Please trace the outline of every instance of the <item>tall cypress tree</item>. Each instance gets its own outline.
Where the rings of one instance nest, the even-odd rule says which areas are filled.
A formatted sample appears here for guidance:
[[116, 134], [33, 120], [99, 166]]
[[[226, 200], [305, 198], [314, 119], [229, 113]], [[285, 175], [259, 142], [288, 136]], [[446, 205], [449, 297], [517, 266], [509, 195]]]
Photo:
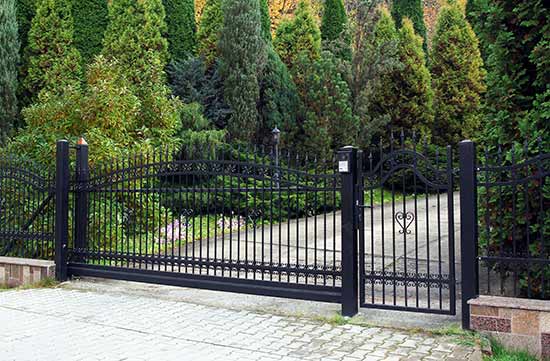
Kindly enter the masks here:
[[17, 88], [17, 65], [19, 58], [19, 48], [18, 27], [16, 15], [16, 5], [15, 0], [0, 0], [0, 140], [9, 133], [15, 122], [18, 113], [16, 92]]
[[398, 28], [402, 26], [403, 18], [408, 18], [412, 21], [414, 28], [416, 34], [420, 35], [423, 40], [423, 49], [427, 54], [427, 34], [424, 20], [424, 16], [422, 0], [393, 0], [391, 12]]
[[74, 44], [73, 36], [74, 34], [70, 0], [38, 0], [35, 17], [33, 18], [28, 40], [28, 47], [25, 53], [28, 58], [28, 71], [24, 83], [25, 88], [31, 98], [35, 98], [43, 91], [50, 92], [54, 94], [62, 94], [68, 86], [76, 87], [80, 85], [82, 75], [80, 66], [81, 58], [79, 53]]
[[432, 47], [430, 63], [434, 93], [435, 122], [433, 132], [435, 140], [442, 145], [457, 144], [460, 140], [474, 136], [480, 124], [480, 118], [481, 96], [485, 89], [484, 82], [485, 75], [477, 38], [459, 5], [453, 4], [442, 9], [438, 18]]
[[241, 0], [223, 0], [224, 23], [219, 43], [220, 58], [222, 63], [222, 74], [224, 78], [224, 93], [225, 99], [232, 111], [228, 126], [229, 133], [233, 139], [248, 142], [252, 141], [257, 134], [259, 127], [259, 116], [257, 107], [260, 95], [260, 75], [266, 63], [267, 47], [262, 32], [260, 5], [259, 1]]
[[207, 65], [211, 66], [214, 62], [218, 55], [218, 43], [222, 30], [224, 17], [222, 10], [222, 0], [207, 0], [203, 10], [202, 16], [199, 25], [197, 36], [198, 46], [197, 53], [205, 59]]
[[298, 4], [294, 18], [282, 21], [276, 31], [274, 46], [284, 63], [292, 70], [293, 65], [297, 62], [298, 57], [301, 52], [305, 52], [311, 61], [320, 57], [321, 45], [321, 35], [319, 27], [313, 13], [309, 0], [301, 0]]
[[72, 12], [74, 20], [74, 42], [82, 57], [82, 61], [84, 65], [90, 64], [95, 56], [101, 52], [104, 32], [108, 24], [108, 17], [107, 0], [73, 0]]
[[196, 47], [196, 33], [195, 10], [194, 0], [163, 0], [166, 14], [166, 21], [168, 29], [167, 34], [170, 55], [172, 59], [183, 59], [193, 54]]

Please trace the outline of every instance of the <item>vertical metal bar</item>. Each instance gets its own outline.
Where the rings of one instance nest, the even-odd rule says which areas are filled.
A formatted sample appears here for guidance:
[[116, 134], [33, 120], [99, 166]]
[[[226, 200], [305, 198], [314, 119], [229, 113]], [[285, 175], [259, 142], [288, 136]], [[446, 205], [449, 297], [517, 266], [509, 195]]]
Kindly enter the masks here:
[[66, 281], [68, 277], [67, 270], [67, 254], [69, 223], [69, 183], [70, 179], [69, 170], [69, 143], [65, 140], [59, 140], [56, 145], [56, 207], [55, 230], [55, 257], [56, 279], [61, 282]]
[[460, 169], [460, 204], [461, 226], [461, 271], [462, 275], [461, 279], [462, 285], [462, 327], [465, 329], [470, 329], [470, 313], [467, 301], [477, 296], [478, 292], [477, 227], [477, 178], [475, 143], [469, 140], [466, 140], [459, 143]]
[[[352, 147], [344, 147], [338, 153], [339, 169], [341, 173], [342, 181], [342, 188], [341, 192], [342, 202], [341, 220], [342, 224], [342, 232], [341, 237], [342, 249], [342, 315], [349, 317], [354, 316], [358, 311], [358, 250], [357, 227], [356, 211], [357, 193], [356, 187], [357, 183], [357, 149]], [[345, 167], [345, 162], [347, 162], [347, 167]]]
[[[450, 311], [452, 315], [456, 314], [456, 296], [455, 273], [455, 259], [454, 212], [454, 195], [453, 154], [451, 146], [447, 146], [447, 170], [448, 188], [447, 192], [448, 196], [448, 234], [449, 270]], [[477, 225], [477, 218], [476, 223]]]
[[88, 146], [82, 137], [76, 149], [76, 178], [77, 190], [75, 196], [75, 250], [83, 250], [87, 248], [87, 241], [88, 207], [88, 194], [86, 186], [89, 179]]

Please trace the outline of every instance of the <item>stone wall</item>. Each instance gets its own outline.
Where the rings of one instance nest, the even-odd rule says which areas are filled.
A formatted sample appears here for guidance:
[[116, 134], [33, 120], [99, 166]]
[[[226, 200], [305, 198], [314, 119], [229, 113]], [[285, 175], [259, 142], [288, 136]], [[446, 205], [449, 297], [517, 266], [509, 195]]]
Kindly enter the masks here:
[[39, 260], [19, 258], [5, 257], [0, 257], [0, 285], [10, 287], [15, 287], [37, 283], [47, 278], [51, 278], [55, 277], [55, 263], [52, 261]]
[[480, 296], [477, 298], [469, 301], [471, 314], [470, 319], [471, 328], [493, 337], [508, 348], [519, 350], [525, 350], [545, 360], [550, 360], [550, 301], [488, 296]]

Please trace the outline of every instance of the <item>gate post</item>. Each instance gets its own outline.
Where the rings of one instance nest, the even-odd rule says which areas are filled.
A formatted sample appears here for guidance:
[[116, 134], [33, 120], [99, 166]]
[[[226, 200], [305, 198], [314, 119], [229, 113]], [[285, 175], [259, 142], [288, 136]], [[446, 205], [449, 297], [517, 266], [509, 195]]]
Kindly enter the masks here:
[[342, 280], [342, 315], [346, 317], [352, 317], [358, 313], [358, 248], [356, 207], [357, 201], [357, 149], [353, 147], [344, 147], [338, 151], [337, 157], [338, 165], [338, 169], [342, 177], [342, 185], [341, 196], [342, 200], [341, 223], [341, 245], [342, 249], [341, 254]]
[[475, 143], [469, 140], [465, 140], [459, 143], [460, 171], [460, 206], [461, 228], [460, 232], [461, 238], [461, 275], [462, 297], [462, 325], [463, 329], [470, 329], [470, 312], [467, 301], [479, 295], [478, 276], [477, 224], [478, 220], [477, 207], [477, 179], [476, 156]]
[[89, 179], [88, 146], [84, 138], [80, 138], [76, 148], [76, 183], [77, 187], [75, 197], [75, 246], [75, 250], [87, 249], [87, 234], [88, 212], [88, 193], [85, 187]]
[[55, 213], [55, 261], [56, 279], [61, 282], [67, 281], [67, 258], [68, 236], [68, 217], [69, 195], [69, 144], [67, 140], [58, 140], [56, 146], [56, 174], [55, 183], [56, 189], [55, 194], [56, 200]]

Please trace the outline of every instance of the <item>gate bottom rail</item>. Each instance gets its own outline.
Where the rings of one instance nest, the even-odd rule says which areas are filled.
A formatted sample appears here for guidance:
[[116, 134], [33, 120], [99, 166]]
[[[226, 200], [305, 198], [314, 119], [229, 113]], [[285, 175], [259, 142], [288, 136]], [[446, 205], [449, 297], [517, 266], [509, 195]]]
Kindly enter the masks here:
[[277, 297], [333, 303], [341, 303], [342, 287], [322, 286], [307, 284], [297, 284], [281, 282], [221, 277], [149, 270], [106, 266], [88, 265], [68, 263], [68, 272], [69, 276], [84, 277], [94, 277], [148, 283], [222, 291]]

